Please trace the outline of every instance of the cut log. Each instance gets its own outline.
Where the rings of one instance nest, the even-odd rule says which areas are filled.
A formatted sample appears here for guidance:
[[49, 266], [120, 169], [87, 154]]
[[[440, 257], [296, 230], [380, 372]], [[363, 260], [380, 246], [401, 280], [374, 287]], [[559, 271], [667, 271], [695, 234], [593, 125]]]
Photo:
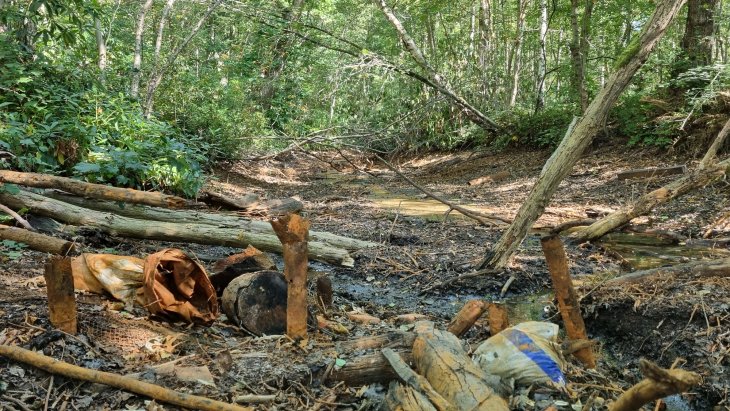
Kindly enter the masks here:
[[[568, 260], [562, 242], [558, 236], [543, 237], [541, 243], [551, 277], [553, 287], [567, 335], [571, 340], [587, 340], [587, 333], [580, 309], [580, 304], [569, 273]], [[581, 361], [588, 368], [596, 368], [596, 361], [591, 346], [574, 352], [575, 357]]]
[[[122, 208], [118, 203], [81, 198], [53, 191], [45, 191], [44, 196], [82, 207], [138, 219], [160, 221], [184, 224], [192, 222], [209, 225], [219, 228], [234, 228], [249, 232], [257, 232], [267, 234], [274, 234], [269, 222], [248, 219], [229, 212], [229, 214], [194, 210], [172, 210], [161, 208], [125, 204]], [[327, 243], [338, 248], [343, 248], [351, 251], [380, 246], [380, 244], [337, 235], [325, 232], [310, 231], [309, 236], [311, 241]]]
[[658, 205], [685, 194], [695, 189], [703, 187], [726, 175], [730, 169], [730, 157], [719, 163], [709, 165], [705, 168], [690, 173], [662, 187], [644, 195], [636, 202], [604, 217], [587, 227], [573, 233], [572, 238], [581, 241], [594, 240], [640, 216], [649, 212]]
[[445, 399], [459, 410], [507, 411], [509, 409], [505, 400], [495, 394], [495, 390], [486, 384], [499, 385], [499, 378], [487, 374], [471, 360], [463, 349], [458, 339], [453, 334], [435, 329], [432, 322], [420, 322], [415, 325], [416, 339], [413, 346], [413, 361], [418, 372], [425, 377], [434, 389]]
[[135, 203], [161, 207], [178, 208], [186, 206], [189, 202], [183, 198], [156, 192], [148, 192], [125, 188], [121, 188], [85, 182], [68, 178], [36, 173], [26, 173], [7, 170], [0, 170], [0, 182], [17, 184], [32, 187], [58, 189], [84, 197], [103, 199], [128, 203]]
[[454, 318], [448, 327], [448, 331], [458, 337], [463, 336], [484, 313], [487, 309], [487, 303], [481, 300], [470, 300], [461, 309]]
[[270, 222], [283, 247], [284, 267], [284, 272], [288, 287], [287, 294], [287, 336], [296, 341], [307, 339], [307, 321], [308, 309], [307, 300], [308, 244], [307, 240], [310, 222], [296, 214], [289, 214], [276, 220]]
[[77, 309], [74, 291], [74, 282], [71, 270], [71, 259], [67, 257], [55, 256], [51, 256], [45, 266], [44, 278], [46, 283], [49, 312], [49, 320], [54, 327], [69, 334], [75, 335], [77, 332]]
[[492, 183], [501, 181], [511, 176], [510, 171], [502, 171], [494, 174], [473, 179], [468, 182], [468, 185], [473, 186], [479, 185], [487, 183]]
[[245, 273], [249, 273], [268, 270], [276, 270], [276, 267], [269, 257], [254, 247], [248, 246], [243, 252], [235, 254], [217, 261], [214, 265], [214, 273], [209, 276], [211, 283], [216, 291], [217, 295], [222, 295], [223, 290], [236, 278]]
[[[159, 222], [152, 224], [148, 221], [87, 209], [22, 190], [18, 194], [0, 193], [0, 202], [17, 209], [27, 207], [34, 213], [50, 217], [69, 224], [94, 227], [112, 235], [167, 241], [229, 246], [243, 248], [252, 245], [260, 250], [281, 253], [282, 245], [271, 230], [267, 233], [245, 231], [247, 227], [233, 228], [221, 228], [209, 225], [193, 223], [182, 224]], [[310, 241], [309, 246], [309, 258], [343, 266], [354, 266], [354, 261], [347, 250], [319, 241]]]
[[723, 259], [708, 260], [674, 265], [670, 266], [632, 272], [612, 279], [606, 282], [606, 285], [617, 285], [640, 282], [660, 277], [664, 279], [673, 277], [690, 278], [719, 277], [730, 277], [730, 258], [721, 258]]
[[63, 256], [70, 255], [74, 255], [78, 253], [78, 249], [75, 243], [53, 237], [19, 228], [2, 225], [0, 225], [0, 240], [10, 240], [25, 244], [30, 248], [34, 250]]
[[[333, 369], [327, 380], [330, 382], [343, 382], [350, 387], [356, 387], [374, 383], [383, 383], [394, 380], [399, 377], [382, 353], [379, 352], [375, 354], [361, 356], [347, 361], [345, 365], [339, 369]], [[412, 359], [410, 352], [399, 352], [406, 363], [411, 363]]]
[[235, 324], [256, 335], [282, 334], [286, 330], [287, 320], [287, 284], [283, 275], [276, 271], [262, 271], [253, 273], [246, 273], [233, 280], [223, 292], [222, 301], [222, 308], [228, 318]]
[[635, 169], [624, 171], [617, 173], [617, 178], [619, 181], [637, 178], [647, 178], [664, 176], [685, 174], [688, 168], [684, 165], [678, 165], [667, 167], [651, 168]]

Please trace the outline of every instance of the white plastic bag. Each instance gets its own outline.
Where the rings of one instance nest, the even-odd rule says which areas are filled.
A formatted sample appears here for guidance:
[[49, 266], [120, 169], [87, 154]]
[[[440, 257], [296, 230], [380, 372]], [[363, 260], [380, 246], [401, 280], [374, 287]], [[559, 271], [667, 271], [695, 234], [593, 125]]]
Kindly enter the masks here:
[[558, 325], [546, 322], [524, 322], [506, 329], [482, 343], [474, 352], [473, 359], [477, 364], [489, 374], [496, 375], [504, 379], [514, 379], [518, 384], [525, 385], [543, 382], [551, 382], [559, 386], [564, 386], [566, 382], [563, 373], [565, 366], [557, 340]]

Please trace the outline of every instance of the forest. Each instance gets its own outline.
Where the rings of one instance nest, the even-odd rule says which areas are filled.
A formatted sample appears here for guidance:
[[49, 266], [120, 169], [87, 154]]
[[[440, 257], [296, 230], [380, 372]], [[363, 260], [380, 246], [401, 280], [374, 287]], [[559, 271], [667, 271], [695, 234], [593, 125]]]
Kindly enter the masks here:
[[722, 0], [90, 0], [0, 0], [0, 410], [551, 410], [730, 410], [730, 3]]

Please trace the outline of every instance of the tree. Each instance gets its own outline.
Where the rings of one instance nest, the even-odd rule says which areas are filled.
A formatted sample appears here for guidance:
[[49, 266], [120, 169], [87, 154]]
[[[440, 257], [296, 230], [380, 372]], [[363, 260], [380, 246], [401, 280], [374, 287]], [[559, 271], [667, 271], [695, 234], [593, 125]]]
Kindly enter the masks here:
[[[580, 0], [571, 0], [571, 30], [572, 36], [570, 46], [572, 69], [572, 87], [576, 102], [578, 103], [582, 114], [586, 111], [589, 102], [588, 93], [586, 87], [586, 62], [589, 46], [589, 40], [591, 24], [591, 18], [593, 6], [593, 0], [584, 0], [583, 11], [581, 15], [578, 10], [580, 5]], [[579, 13], [580, 17], [580, 25], [579, 26]]]
[[146, 15], [152, 5], [153, 0], [145, 0], [141, 7], [137, 18], [134, 42], [134, 51], [131, 86], [129, 96], [134, 99], [137, 99], [139, 95], [139, 89], [141, 78], [142, 48], [143, 32], [144, 32]]
[[688, 5], [687, 16], [684, 35], [681, 42], [682, 54], [687, 68], [709, 65], [712, 63], [715, 40], [715, 12], [718, 4], [718, 0], [689, 0]]
[[597, 133], [603, 126], [610, 110], [637, 71], [641, 68], [686, 0], [663, 0], [657, 3], [655, 11], [640, 33], [629, 45], [617, 62], [616, 69], [608, 80], [606, 85], [592, 101], [581, 118], [574, 120], [560, 144], [544, 166], [535, 184], [519, 210], [516, 217], [494, 247], [479, 264], [480, 268], [486, 267], [499, 268], [504, 267], [526, 235], [533, 224], [545, 209], [561, 181], [569, 174], [572, 168]]

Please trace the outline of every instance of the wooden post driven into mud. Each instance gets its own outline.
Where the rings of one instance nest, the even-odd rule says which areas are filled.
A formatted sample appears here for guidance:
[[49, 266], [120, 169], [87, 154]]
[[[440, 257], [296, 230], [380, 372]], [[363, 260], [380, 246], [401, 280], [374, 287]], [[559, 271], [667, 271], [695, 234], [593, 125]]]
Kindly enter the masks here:
[[[568, 261], [562, 242], [558, 236], [548, 236], [542, 238], [541, 243], [551, 277], [552, 283], [566, 331], [567, 336], [573, 340], [587, 340], [587, 335], [578, 300], [569, 272]], [[574, 355], [588, 368], [596, 368], [596, 360], [590, 346], [574, 352]]]
[[276, 234], [283, 245], [284, 271], [288, 286], [287, 297], [287, 335], [295, 341], [307, 338], [307, 310], [306, 287], [308, 263], [308, 247], [307, 240], [310, 223], [297, 214], [289, 214], [276, 220], [272, 220], [271, 224]]
[[448, 327], [448, 331], [458, 337], [463, 336], [475, 323], [484, 313], [487, 309], [487, 303], [481, 300], [470, 300], [461, 309], [454, 318]]
[[490, 335], [494, 336], [505, 329], [509, 327], [509, 320], [507, 311], [505, 305], [501, 303], [490, 303], [488, 306], [488, 315], [489, 321]]
[[44, 277], [46, 282], [49, 311], [49, 319], [52, 325], [60, 330], [70, 334], [77, 334], [77, 310], [74, 289], [73, 277], [71, 270], [71, 259], [67, 257], [51, 256], [45, 266], [45, 270]]

